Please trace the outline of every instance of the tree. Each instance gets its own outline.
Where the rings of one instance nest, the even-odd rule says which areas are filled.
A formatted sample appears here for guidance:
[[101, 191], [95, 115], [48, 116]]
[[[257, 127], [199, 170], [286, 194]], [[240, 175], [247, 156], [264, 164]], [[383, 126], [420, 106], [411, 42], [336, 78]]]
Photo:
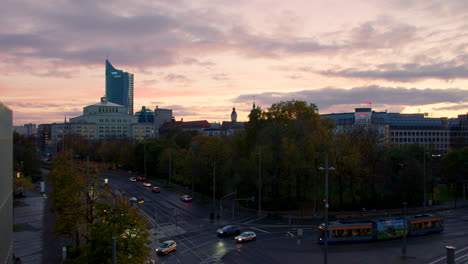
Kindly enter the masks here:
[[76, 260], [77, 263], [112, 263], [112, 238], [116, 238], [117, 243], [116, 247], [117, 251], [117, 262], [124, 264], [138, 264], [143, 263], [150, 257], [150, 249], [148, 245], [152, 242], [148, 239], [149, 233], [146, 229], [146, 222], [138, 209], [134, 207], [125, 199], [121, 197], [115, 197], [115, 200], [106, 200], [97, 204], [96, 209], [96, 220], [90, 227], [88, 235], [89, 241], [81, 249], [83, 253]]

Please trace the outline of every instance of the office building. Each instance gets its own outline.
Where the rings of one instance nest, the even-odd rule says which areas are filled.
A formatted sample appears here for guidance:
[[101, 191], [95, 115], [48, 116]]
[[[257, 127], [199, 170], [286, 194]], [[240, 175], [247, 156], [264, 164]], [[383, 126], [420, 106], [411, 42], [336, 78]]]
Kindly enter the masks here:
[[390, 113], [384, 112], [376, 112], [366, 106], [365, 108], [356, 108], [354, 113], [337, 113], [320, 115], [321, 118], [331, 118], [337, 126], [335, 132], [348, 132], [358, 127], [363, 127], [376, 131], [380, 136], [382, 145], [394, 145], [399, 146], [407, 144], [419, 144], [425, 146], [434, 153], [447, 154], [450, 148], [466, 146], [468, 129], [466, 120], [463, 115], [456, 118], [449, 119], [445, 117], [439, 118], [431, 118], [422, 113], [412, 114]]
[[134, 113], [136, 114], [134, 115], [138, 117], [138, 122], [141, 123], [154, 123], [155, 115], [155, 113], [151, 110], [147, 108], [144, 106], [142, 106], [142, 109], [138, 112]]
[[155, 127], [158, 129], [162, 127], [165, 123], [170, 122], [174, 120], [173, 114], [171, 109], [167, 109], [159, 108], [157, 105], [154, 111], [155, 118], [154, 119]]
[[36, 124], [28, 123], [30, 124], [25, 124], [22, 126], [13, 126], [13, 130], [17, 133], [25, 137], [29, 137], [33, 136], [37, 134], [37, 129]]
[[106, 96], [109, 102], [125, 106], [127, 115], [133, 115], [134, 94], [134, 78], [133, 74], [114, 68], [112, 64], [106, 59]]
[[127, 115], [125, 106], [119, 105], [108, 101], [106, 97], [102, 97], [100, 102], [83, 108], [83, 115], [76, 117], [70, 118], [68, 122], [51, 124], [51, 140], [53, 145], [56, 146], [60, 144], [67, 134], [80, 134], [85, 138], [91, 140], [106, 140], [111, 139], [124, 140], [131, 139], [140, 140], [146, 138], [158, 138], [158, 131], [155, 127], [154, 123], [138, 123], [138, 116]]
[[0, 181], [0, 263], [11, 264], [13, 263], [13, 144], [12, 121], [12, 110], [0, 102]]

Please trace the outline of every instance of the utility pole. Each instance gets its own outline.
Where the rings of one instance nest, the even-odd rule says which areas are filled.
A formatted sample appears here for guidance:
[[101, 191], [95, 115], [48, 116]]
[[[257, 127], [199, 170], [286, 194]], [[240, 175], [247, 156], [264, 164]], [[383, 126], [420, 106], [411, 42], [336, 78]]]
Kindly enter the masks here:
[[145, 179], [147, 174], [146, 173], [146, 135], [144, 138], [144, 175]]
[[318, 215], [317, 214], [317, 183], [317, 170], [315, 160], [315, 156], [314, 158], [314, 216]]
[[258, 195], [259, 199], [258, 210], [258, 214], [260, 218], [261, 214], [261, 206], [262, 196], [261, 198], [262, 192], [262, 178], [261, 161], [261, 154], [262, 156], [261, 144], [259, 147], [259, 153], [258, 151], [259, 159], [259, 178], [258, 182], [259, 186], [258, 188], [259, 193]]
[[112, 256], [113, 264], [116, 264], [117, 263], [116, 254], [116, 239], [114, 236], [112, 239]]
[[325, 200], [324, 198], [325, 206], [325, 225], [324, 229], [325, 233], [324, 238], [324, 264], [328, 264], [328, 238], [329, 234], [328, 227], [328, 212], [329, 206], [328, 195], [329, 197], [328, 190], [328, 172], [329, 170], [333, 171], [336, 169], [332, 167], [328, 167], [328, 154], [326, 154], [325, 159], [325, 168], [321, 167], [320, 166], [319, 170], [325, 170], [325, 182], [326, 180], [325, 187]]
[[168, 163], [169, 161], [168, 168], [169, 168], [168, 175], [168, 185], [170, 185], [171, 171], [171, 153], [169, 150], [169, 159]]
[[216, 190], [215, 184], [216, 174], [216, 163], [213, 163], [213, 210], [212, 208], [213, 212], [214, 213], [216, 206], [215, 196]]
[[403, 202], [403, 210], [404, 228], [403, 241], [402, 254], [405, 258], [407, 251], [407, 244], [406, 240], [407, 228], [406, 211], [406, 208], [407, 202]]
[[424, 149], [423, 162], [423, 194], [423, 208], [427, 207], [426, 206], [426, 152]]

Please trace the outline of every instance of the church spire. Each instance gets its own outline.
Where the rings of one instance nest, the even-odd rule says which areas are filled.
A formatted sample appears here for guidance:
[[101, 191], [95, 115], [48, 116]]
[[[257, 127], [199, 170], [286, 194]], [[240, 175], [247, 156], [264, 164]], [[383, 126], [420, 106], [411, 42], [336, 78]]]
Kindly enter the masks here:
[[231, 122], [237, 122], [237, 114], [235, 108], [236, 107], [233, 107], [231, 115]]

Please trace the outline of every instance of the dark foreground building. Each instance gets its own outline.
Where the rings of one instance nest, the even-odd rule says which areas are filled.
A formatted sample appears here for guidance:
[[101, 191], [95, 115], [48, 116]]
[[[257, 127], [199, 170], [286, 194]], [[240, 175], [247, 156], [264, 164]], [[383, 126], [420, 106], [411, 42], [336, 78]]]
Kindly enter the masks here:
[[0, 102], [0, 181], [0, 263], [8, 264], [13, 263], [13, 188], [12, 184], [13, 174], [13, 144], [12, 121], [12, 111]]

